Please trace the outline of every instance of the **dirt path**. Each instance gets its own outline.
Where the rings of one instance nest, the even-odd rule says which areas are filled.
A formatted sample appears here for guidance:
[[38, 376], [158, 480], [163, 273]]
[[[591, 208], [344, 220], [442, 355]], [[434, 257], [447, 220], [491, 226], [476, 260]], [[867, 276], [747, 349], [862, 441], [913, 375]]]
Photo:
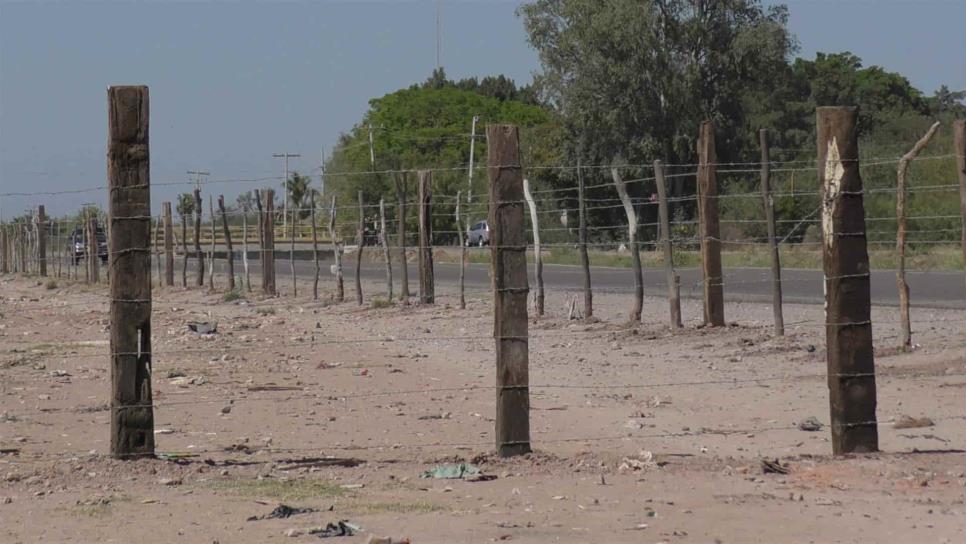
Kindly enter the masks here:
[[[847, 459], [830, 458], [821, 305], [787, 305], [785, 338], [771, 338], [767, 305], [731, 303], [726, 312], [735, 325], [721, 330], [697, 329], [698, 301], [684, 301], [688, 329], [672, 336], [664, 327], [666, 301], [647, 298], [644, 326], [624, 324], [630, 300], [603, 293], [595, 297], [600, 323], [569, 322], [564, 318], [568, 294], [548, 292], [549, 317], [531, 323], [531, 424], [535, 454], [510, 461], [491, 458], [494, 392], [492, 322], [487, 294], [472, 292], [467, 311], [455, 310], [451, 291], [443, 292], [438, 307], [394, 306], [380, 308], [256, 296], [225, 303], [219, 294], [156, 288], [153, 325], [156, 441], [162, 460], [118, 461], [107, 457], [109, 434], [106, 288], [67, 284], [49, 290], [35, 279], [0, 278], [0, 447], [0, 531], [1, 542], [314, 542], [317, 535], [285, 536], [346, 518], [364, 531], [332, 542], [365, 542], [370, 535], [407, 536], [417, 543], [490, 542], [957, 542], [966, 531], [966, 400], [966, 312], [953, 310], [913, 311], [915, 353], [895, 355], [897, 317], [891, 308], [875, 308], [881, 455]], [[496, 479], [477, 482], [418, 478], [437, 463], [471, 461]], [[245, 520], [268, 514], [279, 503], [317, 510], [285, 519]], [[218, 322], [218, 334], [200, 335], [186, 330], [187, 321]], [[896, 429], [894, 422], [905, 416], [931, 418], [933, 426]], [[761, 459], [779, 459], [789, 474], [763, 473]], [[798, 424], [812, 416], [827, 426], [817, 432], [799, 431]], [[350, 459], [355, 466], [324, 466], [326, 456]]]

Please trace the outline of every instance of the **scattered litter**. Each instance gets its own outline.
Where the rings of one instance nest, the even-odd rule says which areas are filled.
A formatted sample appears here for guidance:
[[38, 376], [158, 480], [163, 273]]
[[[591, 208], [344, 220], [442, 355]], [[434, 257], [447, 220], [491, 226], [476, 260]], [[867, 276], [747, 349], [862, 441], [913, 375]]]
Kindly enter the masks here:
[[262, 516], [254, 516], [250, 517], [245, 521], [255, 521], [269, 519], [284, 519], [296, 515], [318, 512], [316, 509], [306, 507], [302, 508], [293, 507], [283, 504], [278, 504], [269, 514]]
[[307, 534], [314, 535], [320, 538], [338, 537], [347, 536], [354, 536], [357, 532], [362, 531], [360, 527], [351, 523], [346, 520], [341, 520], [336, 523], [330, 523], [323, 527], [312, 528], [307, 531]]
[[635, 456], [623, 458], [621, 463], [618, 468], [618, 472], [637, 471], [645, 470], [649, 468], [656, 467], [657, 463], [653, 460], [653, 456], [652, 452], [646, 450], [642, 450]]
[[205, 376], [196, 376], [192, 377], [186, 376], [182, 376], [173, 379], [168, 383], [171, 385], [181, 387], [186, 387], [189, 385], [201, 385], [206, 384], [207, 380]]
[[188, 322], [187, 325], [188, 329], [193, 332], [204, 335], [214, 334], [217, 333], [217, 322]]
[[762, 459], [761, 464], [762, 469], [764, 473], [788, 474], [789, 469], [786, 465], [782, 465], [778, 459], [770, 460], [766, 459]]
[[902, 415], [894, 422], [893, 427], [896, 429], [906, 429], [928, 427], [934, 426], [936, 424], [930, 418], [926, 417], [917, 418], [906, 415]]
[[420, 420], [437, 420], [450, 419], [452, 415], [451, 412], [446, 412], [442, 414], [423, 415], [417, 418]]
[[354, 489], [359, 489], [364, 488], [364, 484], [360, 483], [356, 483], [354, 484], [343, 484], [339, 486], [341, 489], [345, 489], [349, 490]]
[[439, 465], [430, 470], [424, 472], [419, 476], [422, 478], [445, 479], [462, 479], [468, 481], [481, 481], [494, 480], [496, 476], [483, 474], [479, 468], [471, 464], [465, 463], [460, 463], [456, 464]]
[[810, 432], [814, 432], [819, 431], [823, 428], [823, 425], [816, 417], [812, 416], [798, 423], [799, 430]]
[[160, 428], [162, 429], [156, 429], [153, 434], [159, 434], [163, 435], [175, 433], [172, 429], [164, 428]]

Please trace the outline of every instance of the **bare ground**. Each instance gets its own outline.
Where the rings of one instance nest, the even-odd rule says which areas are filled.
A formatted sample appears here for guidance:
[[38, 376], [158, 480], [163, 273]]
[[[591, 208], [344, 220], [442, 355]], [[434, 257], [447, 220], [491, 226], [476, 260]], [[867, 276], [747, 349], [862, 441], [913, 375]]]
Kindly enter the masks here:
[[[109, 388], [106, 288], [64, 282], [52, 290], [35, 278], [0, 278], [0, 542], [312, 542], [317, 536], [284, 534], [347, 518], [365, 531], [332, 542], [365, 542], [370, 535], [409, 537], [416, 543], [491, 542], [960, 542], [966, 530], [966, 328], [966, 311], [920, 309], [913, 312], [915, 353], [896, 354], [896, 309], [874, 308], [881, 454], [850, 458], [830, 457], [822, 306], [786, 305], [787, 337], [773, 338], [768, 305], [728, 304], [729, 328], [698, 329], [699, 302], [684, 301], [688, 328], [672, 335], [666, 328], [667, 301], [647, 298], [644, 325], [626, 325], [628, 298], [599, 292], [595, 297], [598, 322], [567, 322], [565, 309], [572, 294], [548, 293], [549, 316], [531, 321], [531, 427], [535, 454], [507, 461], [492, 457], [495, 377], [489, 294], [470, 292], [468, 309], [459, 311], [448, 285], [435, 307], [406, 306], [374, 307], [311, 301], [304, 281], [298, 298], [249, 296], [233, 302], [195, 290], [156, 287], [154, 311], [154, 379], [156, 440], [161, 459], [120, 461], [109, 458]], [[452, 461], [471, 461], [496, 479], [478, 482], [420, 479], [421, 471]], [[318, 510], [284, 519], [246, 520], [267, 514], [279, 503]], [[205, 337], [186, 330], [188, 321], [217, 321], [219, 333]], [[827, 426], [816, 432], [800, 431], [797, 424], [813, 416]], [[778, 460], [789, 474], [764, 473], [761, 460]], [[353, 459], [357, 467], [325, 466], [327, 456]], [[906, 428], [905, 416], [932, 419], [933, 426]]]

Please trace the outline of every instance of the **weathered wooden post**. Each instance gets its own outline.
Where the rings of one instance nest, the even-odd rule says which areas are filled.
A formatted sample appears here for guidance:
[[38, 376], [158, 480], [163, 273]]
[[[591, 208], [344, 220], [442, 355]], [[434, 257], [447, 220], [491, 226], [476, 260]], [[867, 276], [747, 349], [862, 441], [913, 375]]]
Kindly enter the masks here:
[[400, 289], [399, 300], [404, 303], [408, 303], [410, 296], [408, 277], [407, 243], [406, 236], [406, 173], [399, 173], [394, 176], [395, 187], [397, 200], [397, 242], [399, 254], [400, 268], [400, 280], [401, 284]]
[[171, 202], [162, 202], [163, 227], [164, 229], [165, 275], [165, 285], [170, 286], [174, 286], [174, 238], [172, 214]]
[[338, 239], [335, 227], [337, 215], [336, 196], [332, 195], [328, 228], [333, 247], [335, 275], [336, 277], [336, 302], [344, 302], [344, 278], [342, 258], [342, 244]]
[[578, 197], [579, 227], [579, 248], [583, 273], [584, 307], [584, 318], [589, 319], [593, 317], [593, 299], [588, 248], [587, 220], [586, 213], [585, 190], [585, 185], [579, 158], [578, 159], [577, 171], [578, 181]]
[[663, 257], [668, 295], [670, 318], [670, 326], [672, 330], [682, 328], [680, 301], [680, 283], [679, 278], [674, 269], [673, 252], [673, 245], [670, 224], [666, 182], [662, 160], [654, 161], [655, 182], [657, 191], [660, 229], [660, 240], [663, 250]]
[[293, 292], [293, 297], [297, 297], [297, 278], [295, 264], [295, 248], [297, 213], [296, 208], [298, 207], [293, 201], [293, 207], [290, 225], [290, 246], [289, 261]]
[[535, 201], [531, 193], [528, 180], [524, 178], [523, 183], [524, 195], [528, 206], [531, 220], [533, 236], [534, 254], [535, 280], [537, 284], [536, 303], [536, 309], [539, 316], [543, 316], [545, 308], [545, 299], [543, 279], [543, 268], [539, 227], [538, 213]]
[[152, 304], [150, 238], [149, 98], [147, 86], [108, 87], [109, 126], [108, 163], [110, 241], [109, 248], [111, 309], [110, 336], [112, 393], [111, 410], [111, 454], [118, 459], [154, 455], [154, 433], [151, 385], [151, 320]]
[[213, 198], [210, 194], [209, 197], [210, 236], [210, 249], [208, 255], [208, 277], [209, 291], [215, 291], [214, 276], [214, 268], [216, 245], [216, 217], [214, 211]]
[[10, 272], [9, 262], [8, 230], [6, 224], [0, 224], [0, 273], [7, 274]]
[[765, 213], [768, 243], [771, 255], [772, 297], [775, 332], [776, 336], [784, 336], [782, 299], [782, 287], [779, 245], [776, 234], [776, 225], [774, 213], [774, 204], [770, 190], [770, 161], [768, 135], [767, 129], [760, 129], [759, 134], [761, 153], [761, 187], [763, 202], [763, 208]]
[[497, 453], [503, 457], [525, 454], [530, 452], [527, 301], [528, 297], [527, 262], [526, 258], [527, 242], [523, 206], [523, 175], [519, 152], [518, 127], [510, 125], [489, 125], [487, 129], [488, 174], [490, 182], [489, 216], [491, 257], [493, 276], [494, 324], [497, 390], [495, 430]]
[[189, 257], [187, 241], [188, 238], [187, 233], [187, 220], [188, 222], [187, 214], [180, 214], [181, 222], [181, 234], [182, 256], [183, 254], [181, 276], [183, 288], [187, 288], [187, 268]]
[[162, 217], [160, 214], [155, 222], [153, 234], [151, 238], [151, 244], [156, 263], [158, 282], [158, 287], [161, 288], [163, 280], [161, 257], [161, 246], [159, 242], [161, 223], [162, 225]]
[[248, 216], [249, 210], [246, 205], [242, 212], [242, 224], [243, 250], [242, 259], [245, 278], [244, 281], [247, 292], [251, 293], [252, 291], [250, 276], [249, 254], [248, 233]]
[[697, 183], [698, 189], [699, 228], [704, 292], [704, 323], [709, 326], [725, 326], [723, 294], [723, 275], [722, 271], [719, 211], [716, 175], [716, 154], [714, 124], [710, 121], [705, 121], [701, 123], [698, 145], [699, 166]]
[[202, 201], [200, 189], [196, 188], [193, 192], [195, 201], [194, 212], [195, 216], [194, 229], [194, 246], [197, 262], [197, 271], [196, 286], [204, 286], [204, 281], [205, 263], [200, 241], [202, 218]]
[[896, 202], [897, 224], [897, 256], [896, 269], [900, 319], [900, 351], [908, 351], [912, 349], [911, 333], [909, 288], [906, 280], [905, 267], [906, 234], [907, 221], [906, 204], [908, 192], [906, 178], [909, 163], [917, 157], [922, 150], [929, 142], [940, 126], [940, 122], [935, 122], [924, 136], [915, 144], [913, 148], [900, 159], [897, 169], [897, 185]]
[[[95, 284], [99, 283], [99, 268], [100, 264], [99, 247], [99, 241], [97, 235], [97, 216], [92, 214], [88, 222], [88, 230], [89, 234], [87, 247], [87, 251], [89, 258], [89, 262], [91, 270], [90, 276], [91, 282]], [[148, 280], [150, 283], [150, 254], [148, 254]]]
[[458, 287], [459, 295], [459, 305], [460, 309], [466, 309], [465, 294], [465, 278], [466, 256], [466, 244], [464, 240], [463, 228], [460, 216], [460, 212], [462, 191], [458, 191], [457, 195], [455, 211], [455, 223], [458, 236], [458, 242], [460, 247], [459, 254], [459, 263], [460, 267], [459, 272]]
[[819, 107], [817, 111], [818, 170], [821, 189], [823, 238], [823, 258], [825, 279], [827, 356], [833, 454], [877, 452], [876, 390], [870, 310], [870, 280], [863, 198], [863, 184], [860, 176], [857, 134], [857, 107]]
[[635, 286], [634, 302], [629, 317], [630, 322], [640, 323], [643, 306], [643, 274], [637, 237], [638, 223], [636, 213], [626, 188], [626, 184], [621, 177], [617, 168], [611, 168], [611, 174], [617, 191], [624, 208], [628, 223], [628, 248], [631, 253]]
[[227, 255], [228, 275], [229, 280], [228, 285], [229, 292], [234, 291], [236, 287], [235, 283], [234, 268], [234, 262], [233, 245], [223, 195], [219, 195], [218, 204], [219, 210], [221, 215]]
[[383, 248], [386, 269], [387, 291], [387, 300], [391, 302], [393, 298], [393, 280], [391, 260], [388, 239], [388, 234], [386, 226], [385, 207], [385, 198], [380, 198], [379, 206], [380, 226], [380, 235]]
[[46, 226], [47, 219], [45, 213], [45, 209], [44, 205], [39, 205], [37, 217], [37, 242], [38, 250], [39, 272], [40, 276], [47, 277], [47, 224]]
[[263, 239], [262, 260], [263, 292], [265, 294], [274, 296], [277, 292], [276, 287], [274, 245], [274, 198], [275, 194], [273, 189], [265, 189], [265, 195], [264, 212], [261, 224], [262, 234]]
[[313, 288], [313, 300], [318, 300], [318, 288], [320, 276], [320, 258], [318, 248], [318, 241], [317, 228], [316, 211], [315, 194], [313, 191], [310, 195], [310, 201], [311, 227], [313, 250], [313, 259], [315, 271], [314, 273]]
[[954, 152], [956, 155], [956, 165], [960, 188], [961, 221], [962, 225], [961, 244], [963, 256], [964, 279], [966, 279], [966, 120], [962, 119], [954, 120], [953, 126], [954, 136]]
[[357, 239], [356, 268], [355, 266], [355, 286], [357, 302], [361, 306], [363, 303], [363, 293], [361, 283], [361, 274], [363, 249], [365, 242], [364, 233], [364, 215], [363, 192], [358, 190], [358, 214]]
[[434, 273], [432, 247], [432, 221], [431, 210], [432, 188], [432, 172], [427, 170], [418, 171], [418, 193], [419, 207], [418, 212], [419, 248], [420, 304], [433, 304], [435, 299], [434, 292]]

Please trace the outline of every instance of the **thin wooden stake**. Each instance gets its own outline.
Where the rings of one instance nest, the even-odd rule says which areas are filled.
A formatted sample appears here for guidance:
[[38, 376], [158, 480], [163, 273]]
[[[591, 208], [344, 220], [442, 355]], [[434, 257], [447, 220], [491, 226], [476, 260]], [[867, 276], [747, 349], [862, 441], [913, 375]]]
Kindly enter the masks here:
[[315, 193], [313, 191], [310, 195], [311, 223], [311, 227], [313, 250], [313, 259], [315, 270], [313, 284], [313, 300], [318, 300], [318, 288], [320, 277], [320, 257], [318, 247]]
[[174, 287], [174, 238], [172, 214], [171, 202], [162, 202], [162, 210], [164, 233], [165, 273], [165, 286]]
[[363, 192], [359, 190], [358, 195], [358, 212], [357, 243], [357, 248], [355, 274], [355, 285], [357, 304], [363, 305], [363, 294], [361, 282], [361, 275], [363, 248], [365, 242], [364, 237], [364, 215]]
[[400, 270], [400, 280], [401, 284], [399, 300], [407, 305], [410, 297], [408, 278], [408, 265], [406, 231], [406, 173], [398, 173], [394, 177], [397, 201], [397, 242], [399, 254]]
[[662, 161], [656, 159], [654, 163], [655, 181], [658, 199], [658, 205], [660, 229], [660, 240], [663, 251], [663, 257], [665, 272], [665, 280], [668, 291], [670, 326], [672, 330], [682, 328], [680, 301], [680, 280], [674, 269], [673, 250], [672, 244], [666, 181]]
[[183, 260], [182, 261], [182, 269], [181, 273], [182, 281], [182, 287], [187, 289], [187, 269], [189, 257], [187, 241], [188, 238], [187, 233], [188, 228], [187, 225], [187, 216], [184, 214], [180, 214], [182, 230], [181, 240]]
[[223, 195], [219, 195], [218, 205], [222, 220], [223, 230], [225, 239], [228, 270], [228, 292], [235, 291], [234, 260], [233, 245], [230, 231], [228, 221]]
[[336, 278], [336, 302], [344, 302], [344, 281], [342, 251], [342, 245], [337, 236], [335, 228], [337, 215], [336, 196], [332, 195], [328, 229], [333, 246], [335, 274]]
[[578, 159], [577, 171], [578, 181], [578, 201], [579, 223], [579, 248], [583, 273], [584, 309], [584, 318], [589, 319], [593, 317], [593, 297], [591, 281], [590, 266], [588, 250], [588, 239], [585, 194], [585, 185], [579, 158]]
[[275, 296], [277, 293], [275, 267], [275, 256], [274, 251], [275, 245], [274, 228], [275, 214], [274, 199], [275, 193], [273, 189], [265, 189], [265, 202], [264, 206], [265, 210], [262, 222], [263, 239], [262, 262], [263, 290], [264, 294]]
[[701, 256], [704, 287], [704, 323], [709, 326], [725, 326], [725, 320], [723, 294], [723, 278], [721, 257], [720, 228], [717, 184], [716, 177], [716, 154], [714, 124], [710, 121], [705, 121], [701, 124], [698, 145], [699, 166], [698, 171], [698, 201]]
[[962, 225], [961, 243], [963, 258], [964, 279], [966, 279], [966, 119], [958, 119], [953, 122], [954, 142], [954, 152], [956, 155], [956, 165], [960, 188], [961, 221]]
[[245, 287], [248, 293], [252, 292], [250, 273], [249, 256], [248, 231], [248, 209], [244, 209], [242, 212], [242, 220], [243, 250], [242, 259], [245, 278]]
[[496, 368], [497, 388], [495, 432], [497, 452], [502, 458], [530, 453], [527, 298], [529, 292], [527, 274], [527, 241], [523, 205], [523, 178], [519, 152], [519, 136], [517, 127], [510, 125], [489, 125], [487, 131], [488, 174], [490, 182], [489, 218], [491, 259], [493, 272], [494, 334], [496, 345]]
[[905, 270], [907, 217], [906, 204], [908, 192], [906, 177], [909, 163], [916, 158], [929, 142], [940, 126], [940, 122], [935, 122], [924, 136], [900, 159], [897, 169], [897, 198], [896, 202], [897, 224], [897, 255], [896, 272], [900, 311], [900, 350], [909, 352], [912, 348], [910, 314], [909, 288], [906, 278]]
[[635, 291], [632, 309], [629, 315], [629, 321], [635, 323], [640, 322], [643, 308], [643, 272], [641, 263], [639, 246], [637, 240], [638, 220], [632, 203], [627, 191], [626, 184], [622, 179], [617, 168], [611, 168], [611, 174], [618, 194], [624, 208], [628, 223], [628, 248], [631, 253], [635, 286]]
[[47, 220], [45, 213], [44, 205], [39, 205], [37, 219], [37, 243], [38, 249], [39, 271], [41, 277], [47, 277], [47, 228], [46, 224]]
[[774, 211], [774, 204], [770, 190], [770, 164], [768, 134], [767, 129], [760, 129], [759, 133], [761, 152], [761, 187], [767, 230], [768, 243], [770, 248], [771, 258], [773, 312], [776, 336], [784, 336], [784, 330], [782, 300], [782, 286], [779, 244], [776, 235], [776, 225]]
[[459, 297], [459, 305], [460, 309], [466, 309], [465, 292], [465, 279], [466, 257], [466, 244], [464, 240], [463, 227], [460, 216], [461, 202], [462, 191], [458, 191], [457, 195], [455, 211], [455, 219], [456, 229], [458, 236], [458, 242], [460, 247], [459, 258], [459, 262], [460, 266], [458, 283]]
[[204, 256], [201, 248], [200, 239], [201, 233], [202, 211], [203, 202], [202, 201], [200, 190], [196, 188], [193, 192], [195, 201], [194, 212], [195, 221], [194, 224], [194, 247], [197, 263], [197, 271], [196, 286], [200, 287], [204, 285], [204, 277], [205, 267]]
[[214, 276], [214, 265], [216, 246], [216, 217], [214, 212], [213, 197], [209, 194], [210, 237], [211, 236], [210, 250], [208, 256], [208, 275], [209, 291], [215, 291]]
[[293, 202], [293, 207], [290, 225], [290, 246], [289, 261], [293, 292], [293, 297], [297, 296], [297, 280], [295, 264], [295, 249], [296, 227], [296, 213], [295, 208], [297, 207]]
[[823, 238], [823, 255], [826, 301], [826, 329], [832, 446], [834, 455], [877, 451], [876, 391], [870, 307], [870, 281], [863, 199], [863, 184], [860, 176], [857, 134], [857, 109], [853, 107], [819, 107], [817, 112], [818, 171], [821, 188]]
[[386, 223], [385, 204], [384, 198], [380, 198], [379, 208], [380, 220], [380, 235], [383, 248], [386, 269], [387, 291], [387, 300], [392, 302], [393, 296], [393, 276]]
[[543, 277], [543, 270], [542, 255], [538, 217], [538, 213], [535, 201], [531, 193], [528, 180], [525, 178], [523, 182], [524, 195], [529, 209], [533, 236], [534, 256], [535, 280], [537, 284], [536, 301], [536, 311], [539, 316], [543, 316], [545, 312], [545, 299]]
[[162, 222], [162, 216], [159, 216], [155, 222], [153, 235], [151, 239], [151, 244], [155, 258], [158, 280], [158, 287], [162, 286], [163, 279], [161, 257], [161, 246], [158, 240], [160, 236], [160, 230]]
[[6, 224], [0, 224], [0, 259], [3, 259], [0, 263], [0, 273], [7, 274], [10, 272], [9, 259], [9, 247], [8, 230]]
[[431, 210], [432, 188], [432, 172], [427, 170], [418, 171], [418, 193], [419, 207], [418, 212], [419, 248], [420, 304], [433, 304], [435, 300], [434, 287], [434, 271], [432, 245], [432, 215]]
[[108, 91], [109, 121], [108, 166], [110, 235], [109, 254], [111, 310], [110, 321], [111, 383], [111, 454], [117, 458], [126, 459], [154, 455], [154, 429], [151, 384], [152, 365], [151, 332], [152, 297], [150, 241], [150, 189], [148, 101], [148, 87], [110, 87]]

